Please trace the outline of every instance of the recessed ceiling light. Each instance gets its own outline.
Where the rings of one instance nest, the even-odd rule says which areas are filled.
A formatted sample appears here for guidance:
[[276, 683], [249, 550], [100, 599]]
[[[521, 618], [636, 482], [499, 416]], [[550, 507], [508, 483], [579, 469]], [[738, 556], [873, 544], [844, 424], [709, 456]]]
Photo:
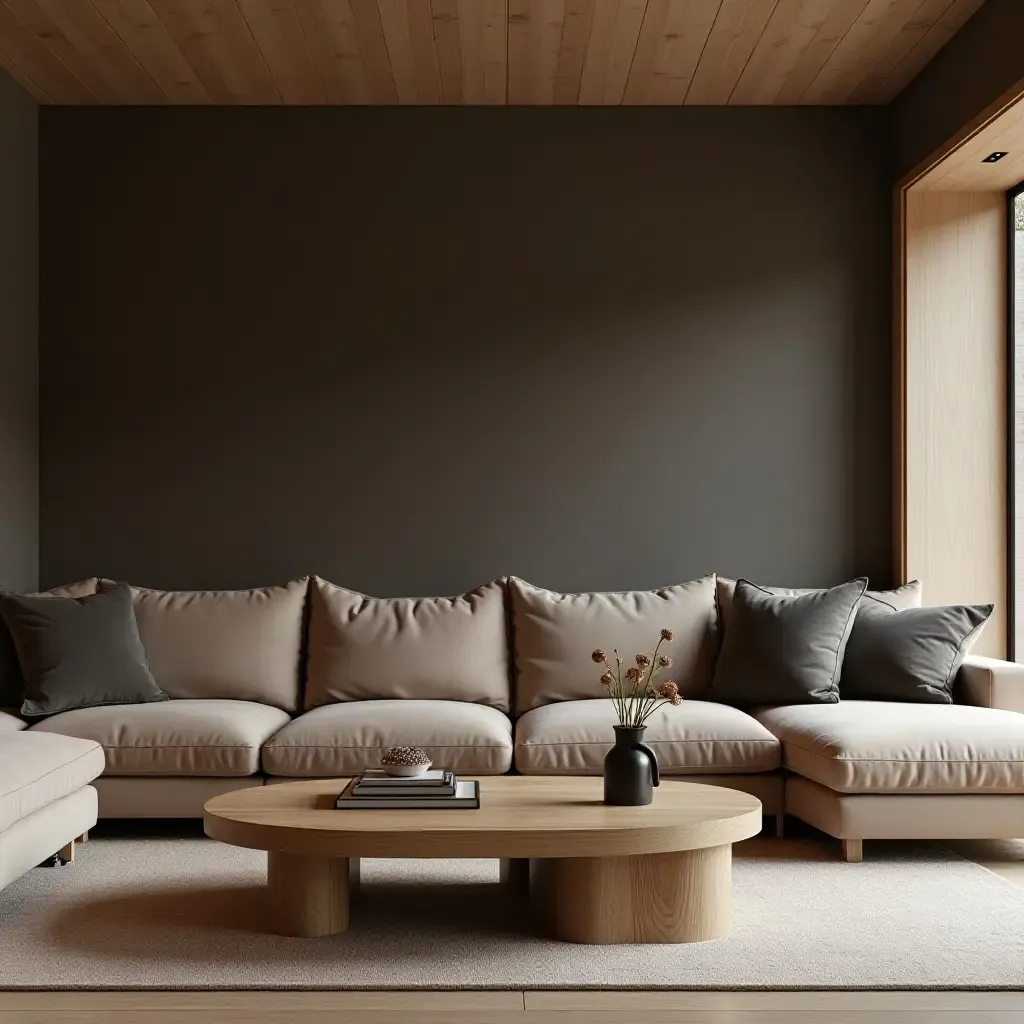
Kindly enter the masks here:
[[996, 151], [984, 158], [982, 162], [989, 163], [994, 163], [1004, 158], [1008, 153], [1004, 151]]

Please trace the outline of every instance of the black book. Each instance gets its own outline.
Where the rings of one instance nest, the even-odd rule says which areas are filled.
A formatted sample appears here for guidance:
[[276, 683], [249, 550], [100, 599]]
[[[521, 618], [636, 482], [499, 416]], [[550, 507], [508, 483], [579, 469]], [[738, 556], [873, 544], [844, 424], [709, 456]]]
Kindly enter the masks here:
[[438, 810], [479, 809], [479, 788], [476, 780], [464, 780], [456, 782], [456, 791], [454, 795], [448, 796], [437, 795], [404, 797], [383, 795], [379, 797], [369, 796], [355, 796], [353, 792], [355, 781], [354, 779], [336, 799], [335, 805], [337, 809], [431, 809]]

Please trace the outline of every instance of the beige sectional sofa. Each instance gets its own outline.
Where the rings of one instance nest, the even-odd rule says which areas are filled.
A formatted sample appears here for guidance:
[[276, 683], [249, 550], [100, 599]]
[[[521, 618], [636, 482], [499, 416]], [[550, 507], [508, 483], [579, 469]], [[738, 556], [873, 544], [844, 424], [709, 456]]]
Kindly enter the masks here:
[[[101, 765], [84, 754], [76, 791], [97, 793], [100, 818], [201, 816], [204, 801], [223, 791], [288, 779], [347, 775], [376, 764], [382, 749], [395, 744], [421, 745], [440, 763], [467, 774], [600, 775], [615, 719], [611, 700], [601, 698], [590, 650], [619, 641], [627, 652], [648, 648], [662, 627], [673, 628], [674, 672], [688, 698], [680, 708], [663, 708], [649, 721], [646, 740], [657, 753], [662, 775], [742, 789], [759, 796], [768, 815], [792, 814], [843, 840], [848, 859], [858, 859], [863, 838], [1024, 837], [1024, 666], [970, 657], [959, 672], [957, 705], [927, 705], [861, 701], [742, 710], [705, 699], [728, 613], [729, 582], [712, 577], [649, 593], [563, 595], [505, 578], [455, 598], [372, 599], [314, 578], [248, 592], [132, 592], [142, 642], [157, 684], [172, 698], [168, 702], [86, 708], [57, 714], [26, 728], [15, 712], [0, 713], [0, 760], [12, 740], [68, 743], [105, 754], [105, 765], [91, 788], [84, 776]], [[892, 592], [909, 605], [920, 601], [919, 587]], [[76, 804], [73, 833], [85, 819]]]

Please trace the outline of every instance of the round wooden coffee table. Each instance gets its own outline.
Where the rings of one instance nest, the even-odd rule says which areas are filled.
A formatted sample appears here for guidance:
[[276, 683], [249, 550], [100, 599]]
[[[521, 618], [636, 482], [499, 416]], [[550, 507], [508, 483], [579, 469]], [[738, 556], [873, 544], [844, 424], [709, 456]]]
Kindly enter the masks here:
[[213, 838], [232, 845], [268, 851], [268, 885], [275, 928], [283, 934], [315, 937], [347, 929], [350, 877], [358, 877], [358, 858], [495, 858], [502, 861], [501, 878], [511, 884], [528, 882], [531, 904], [551, 932], [562, 940], [586, 943], [641, 943], [697, 941], [728, 936], [731, 925], [731, 844], [759, 833], [762, 823], [761, 802], [748, 794], [719, 787], [664, 780], [647, 807], [611, 807], [603, 805], [600, 777], [480, 777], [481, 808], [477, 810], [335, 810], [334, 799], [348, 780], [323, 780], [273, 784], [218, 796], [205, 803], [205, 832]]

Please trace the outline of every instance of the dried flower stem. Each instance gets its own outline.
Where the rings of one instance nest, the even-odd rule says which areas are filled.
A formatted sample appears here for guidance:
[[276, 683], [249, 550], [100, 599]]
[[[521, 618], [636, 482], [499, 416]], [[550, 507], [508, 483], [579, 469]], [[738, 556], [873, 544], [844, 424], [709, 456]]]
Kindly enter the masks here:
[[[665, 666], [660, 664], [658, 655], [663, 642], [667, 639], [663, 630], [653, 655], [649, 660], [646, 675], [643, 671], [641, 656], [637, 655], [637, 666], [631, 666], [626, 674], [630, 692], [623, 686], [622, 671], [622, 659], [617, 649], [613, 649], [616, 664], [613, 668], [601, 649], [594, 652], [594, 661], [602, 663], [613, 678], [613, 684], [608, 687], [620, 725], [629, 728], [641, 728], [650, 716], [665, 703], [679, 704], [679, 697], [666, 697], [653, 686], [654, 676]], [[671, 664], [671, 659], [666, 659], [666, 664]], [[665, 687], [675, 685], [665, 683]]]

